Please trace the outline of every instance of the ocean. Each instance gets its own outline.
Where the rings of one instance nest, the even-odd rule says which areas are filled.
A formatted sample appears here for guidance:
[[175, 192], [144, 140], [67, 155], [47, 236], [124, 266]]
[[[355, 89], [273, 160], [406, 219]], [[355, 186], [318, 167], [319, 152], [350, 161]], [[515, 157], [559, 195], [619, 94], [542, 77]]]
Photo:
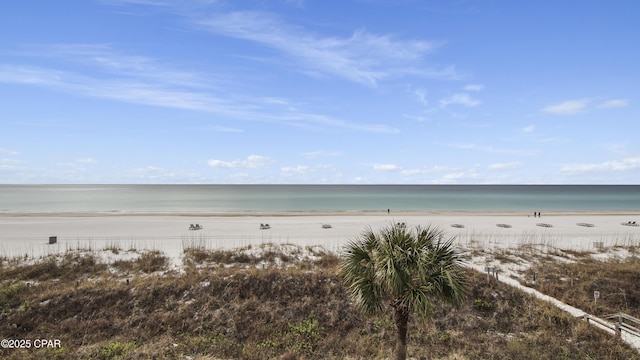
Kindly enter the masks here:
[[371, 212], [390, 211], [466, 212], [535, 212], [640, 211], [640, 185], [0, 185], [0, 213], [54, 213], [59, 212], [82, 213], [220, 213], [294, 212]]

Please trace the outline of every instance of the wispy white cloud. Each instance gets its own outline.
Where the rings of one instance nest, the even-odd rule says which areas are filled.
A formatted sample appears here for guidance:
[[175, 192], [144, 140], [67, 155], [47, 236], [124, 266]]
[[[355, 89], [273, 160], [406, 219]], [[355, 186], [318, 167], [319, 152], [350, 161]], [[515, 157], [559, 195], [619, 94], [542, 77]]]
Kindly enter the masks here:
[[297, 165], [299, 166], [291, 167], [281, 167], [281, 171], [284, 173], [291, 174], [293, 173], [298, 174], [305, 174], [309, 172], [310, 170], [309, 166], [303, 165]]
[[451, 148], [453, 148], [467, 150], [475, 149], [479, 148], [479, 146], [475, 144], [471, 143], [451, 143], [446, 145]]
[[21, 154], [16, 150], [13, 150], [4, 148], [0, 148], [0, 154], [13, 155], [17, 155]]
[[64, 72], [34, 67], [5, 64], [0, 64], [0, 83], [8, 83], [32, 85], [57, 86], [62, 86], [65, 84], [62, 80], [65, 74]]
[[427, 117], [420, 115], [414, 115], [406, 114], [402, 114], [402, 117], [413, 121], [419, 122], [423, 122], [427, 120]]
[[533, 125], [529, 125], [527, 126], [522, 130], [526, 133], [533, 133], [535, 130], [535, 126]]
[[419, 175], [439, 173], [446, 172], [454, 172], [459, 169], [456, 167], [448, 166], [434, 165], [434, 166], [415, 169], [402, 170], [402, 174], [408, 176]]
[[518, 169], [523, 167], [523, 164], [520, 162], [511, 162], [507, 163], [495, 163], [488, 166], [488, 169], [493, 170], [507, 170]]
[[285, 2], [291, 4], [296, 7], [301, 8], [305, 7], [304, 6], [305, 0], [285, 0]]
[[384, 124], [376, 124], [357, 122], [354, 121], [350, 122], [324, 115], [307, 113], [295, 110], [287, 109], [287, 111], [277, 112], [270, 114], [266, 114], [258, 112], [249, 113], [244, 116], [251, 116], [255, 119], [267, 119], [274, 122], [287, 123], [315, 128], [319, 126], [340, 128], [372, 133], [383, 133], [388, 134], [401, 132], [398, 128]]
[[[453, 65], [439, 67], [427, 66], [423, 60], [426, 54], [443, 45], [441, 41], [403, 39], [392, 35], [371, 33], [363, 29], [359, 29], [346, 36], [327, 36], [316, 31], [286, 22], [276, 14], [264, 11], [246, 11], [224, 12], [224, 6], [218, 6], [213, 15], [202, 16], [203, 11], [184, 11], [188, 9], [209, 8], [218, 1], [212, 0], [202, 0], [191, 2], [178, 2], [167, 0], [101, 0], [112, 3], [131, 3], [169, 9], [176, 15], [190, 18], [196, 29], [204, 29], [213, 33], [256, 43], [276, 50], [287, 56], [290, 61], [285, 65], [307, 74], [326, 74], [338, 76], [352, 81], [375, 87], [379, 81], [387, 78], [407, 75], [443, 79], [460, 79], [464, 77]], [[304, 7], [304, 0], [284, 0], [297, 7]]]
[[465, 91], [471, 91], [478, 92], [484, 89], [484, 85], [478, 84], [468, 84], [470, 85], [466, 85], [464, 88]]
[[567, 173], [601, 172], [604, 171], [628, 171], [640, 169], [640, 157], [633, 157], [631, 158], [626, 158], [622, 160], [612, 160], [599, 163], [595, 163], [567, 164], [561, 167], [561, 171]]
[[[379, 81], [388, 77], [410, 73], [421, 73], [419, 64], [426, 53], [430, 52], [440, 44], [436, 42], [417, 40], [400, 40], [388, 35], [379, 35], [370, 33], [364, 30], [357, 30], [347, 37], [330, 37], [319, 35], [311, 31], [285, 23], [278, 17], [271, 13], [256, 11], [240, 11], [215, 15], [197, 22], [213, 33], [254, 42], [277, 50], [288, 56], [305, 71], [317, 72], [339, 76], [352, 81], [375, 87]], [[430, 70], [431, 76], [437, 73]]]
[[317, 151], [307, 152], [303, 154], [304, 157], [309, 159], [313, 158], [324, 157], [331, 157], [342, 156], [344, 152], [336, 151], [318, 150], [320, 151]]
[[625, 142], [604, 143], [603, 146], [608, 152], [624, 157], [628, 156], [629, 152], [629, 144], [631, 144], [627, 141], [623, 141]]
[[104, 3], [115, 4], [135, 4], [151, 6], [170, 6], [172, 1], [168, 0], [97, 0]]
[[84, 76], [80, 74], [52, 69], [28, 66], [19, 66], [0, 64], [0, 82], [18, 84], [43, 86], [82, 96], [97, 97], [123, 101], [131, 103], [196, 110], [212, 111], [216, 110], [227, 112], [233, 109], [229, 103], [210, 94], [193, 90], [176, 88], [169, 83], [153, 83], [144, 79], [121, 76], [114, 73], [110, 79]]
[[[111, 47], [102, 45], [85, 45], [66, 45], [44, 46], [42, 53], [58, 57], [65, 62], [75, 62], [94, 69], [99, 68], [103, 76], [96, 75], [95, 70], [88, 75], [78, 72], [24, 65], [0, 64], [0, 83], [9, 83], [44, 87], [80, 96], [87, 96], [145, 105], [215, 113], [243, 120], [322, 127], [335, 127], [373, 133], [398, 133], [399, 129], [386, 125], [355, 122], [350, 122], [324, 115], [305, 112], [292, 105], [289, 100], [278, 97], [261, 96], [257, 97], [233, 93], [225, 79], [221, 86], [216, 86], [217, 76], [178, 71], [162, 65], [150, 58], [124, 55], [111, 51]], [[28, 50], [36, 54], [34, 46]]]
[[20, 165], [26, 164], [27, 162], [23, 160], [14, 159], [0, 158], [0, 168], [3, 169], [13, 169]]
[[568, 115], [575, 114], [583, 112], [586, 108], [590, 101], [589, 99], [576, 99], [572, 100], [569, 100], [561, 103], [548, 106], [541, 110], [548, 113], [557, 114]]
[[346, 124], [343, 127], [352, 129], [365, 132], [385, 134], [393, 134], [401, 132], [398, 128], [386, 125], [380, 124], [364, 124], [352, 123], [350, 124]]
[[461, 80], [469, 76], [464, 71], [460, 71], [455, 65], [449, 65], [442, 68], [432, 68], [434, 67], [424, 69], [416, 70], [407, 73], [423, 77], [430, 78], [446, 80]]
[[131, 4], [138, 5], [151, 6], [175, 9], [194, 8], [196, 9], [205, 7], [214, 4], [220, 1], [218, 0], [192, 0], [186, 1], [164, 0], [97, 0], [103, 3], [115, 5], [124, 5]]
[[[594, 102], [589, 99], [584, 98], [582, 99], [578, 99], [570, 100], [560, 103], [548, 106], [542, 109], [542, 111], [553, 114], [570, 115], [581, 113], [587, 111], [589, 106]], [[626, 99], [613, 99], [604, 102], [594, 107], [605, 109], [619, 108], [627, 106], [629, 101]]]
[[242, 133], [245, 131], [242, 129], [229, 127], [214, 125], [210, 126], [208, 126], [203, 129], [205, 131], [217, 132], [226, 133]]
[[440, 177], [435, 179], [431, 180], [431, 183], [436, 184], [448, 184], [469, 183], [475, 183], [476, 174], [472, 172], [458, 171], [454, 171], [446, 173]]
[[523, 149], [498, 148], [491, 146], [481, 145], [470, 143], [451, 143], [445, 145], [449, 147], [457, 149], [478, 151], [496, 154], [510, 155], [529, 156], [535, 155], [535, 151]]
[[414, 89], [413, 92], [414, 97], [422, 104], [426, 106], [427, 105], [428, 105], [427, 95], [427, 91], [426, 90], [422, 88], [417, 88], [419, 89]]
[[84, 164], [94, 164], [98, 163], [98, 160], [94, 158], [86, 157], [88, 158], [81, 158], [76, 160], [76, 162]]
[[249, 169], [262, 168], [269, 166], [272, 162], [272, 158], [258, 155], [249, 155], [246, 159], [240, 160], [226, 161], [222, 160], [212, 159], [208, 161], [208, 165], [215, 168], [226, 168], [230, 169], [247, 168]]
[[[158, 166], [152, 165], [147, 166], [142, 166], [125, 171], [123, 175], [127, 182], [138, 183], [164, 183], [187, 182], [191, 182], [189, 178], [192, 174], [187, 174]], [[122, 181], [121, 177], [118, 181]]]
[[401, 169], [401, 167], [397, 165], [393, 164], [374, 164], [372, 168], [376, 171], [382, 172], [391, 171], [397, 171]]
[[94, 76], [99, 77], [102, 73], [104, 78], [109, 78], [115, 75], [120, 78], [132, 78], [148, 82], [176, 86], [195, 88], [207, 88], [222, 81], [222, 77], [212, 78], [212, 75], [197, 74], [192, 72], [177, 70], [169, 66], [164, 65], [152, 58], [138, 55], [122, 54], [108, 44], [53, 44], [51, 45], [34, 45], [26, 46], [15, 53], [19, 55], [31, 57], [56, 59], [64, 66], [76, 69], [92, 69]]
[[286, 166], [280, 168], [280, 172], [276, 182], [279, 183], [289, 183], [293, 181], [297, 183], [335, 183], [337, 179], [340, 176], [335, 167], [327, 164], [319, 164], [317, 165], [308, 165]]
[[614, 100], [610, 100], [603, 103], [598, 106], [600, 108], [618, 108], [627, 106], [629, 101], [626, 99], [612, 99]]
[[439, 100], [440, 107], [444, 108], [451, 105], [461, 105], [467, 107], [475, 107], [481, 104], [481, 101], [472, 98], [469, 94], [463, 93], [458, 93], [443, 99]]

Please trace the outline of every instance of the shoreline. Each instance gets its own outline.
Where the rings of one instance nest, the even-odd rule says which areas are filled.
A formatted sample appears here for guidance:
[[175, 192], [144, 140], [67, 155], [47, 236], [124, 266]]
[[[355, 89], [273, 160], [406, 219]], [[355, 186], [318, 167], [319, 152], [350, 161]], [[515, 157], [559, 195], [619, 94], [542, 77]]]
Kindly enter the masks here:
[[[533, 212], [500, 210], [492, 211], [448, 211], [399, 210], [390, 212], [375, 210], [356, 211], [255, 211], [233, 212], [196, 212], [192, 211], [184, 212], [177, 211], [163, 212], [124, 212], [120, 211], [90, 212], [0, 212], [0, 219], [4, 217], [120, 217], [197, 217], [304, 217], [324, 216], [329, 217], [356, 216], [515, 216], [521, 216], [530, 217]], [[640, 216], [640, 210], [586, 210], [582, 211], [568, 210], [566, 211], [554, 211], [542, 212], [542, 217], [549, 216], [576, 216], [580, 215], [595, 216], [619, 216], [623, 215], [634, 216]]]

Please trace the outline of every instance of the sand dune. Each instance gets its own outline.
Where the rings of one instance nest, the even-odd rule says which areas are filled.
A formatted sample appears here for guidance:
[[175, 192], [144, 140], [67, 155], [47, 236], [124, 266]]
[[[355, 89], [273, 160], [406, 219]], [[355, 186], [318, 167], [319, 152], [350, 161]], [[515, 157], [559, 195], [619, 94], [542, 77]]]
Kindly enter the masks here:
[[[590, 251], [607, 258], [617, 251], [600, 252], [599, 248], [640, 246], [640, 228], [628, 222], [640, 222], [640, 213], [567, 213], [545, 214], [541, 217], [535, 217], [531, 214], [510, 214], [450, 213], [442, 214], [409, 212], [411, 213], [319, 213], [219, 214], [208, 215], [198, 214], [126, 214], [0, 214], [0, 257], [26, 257], [32, 259], [48, 254], [63, 253], [69, 250], [85, 249], [97, 251], [109, 261], [136, 255], [126, 250], [160, 250], [171, 259], [172, 267], [181, 269], [183, 250], [188, 247], [204, 247], [210, 249], [232, 249], [263, 244], [292, 244], [300, 246], [320, 246], [329, 251], [340, 252], [344, 245], [368, 227], [375, 229], [395, 223], [404, 223], [407, 227], [432, 225], [440, 227], [456, 239], [458, 247], [471, 255], [467, 265], [482, 272], [489, 266], [500, 271], [502, 280], [553, 303], [576, 316], [583, 314], [582, 310], [576, 309], [521, 285], [516, 281], [523, 268], [527, 268], [533, 251], [511, 253], [520, 259], [503, 265], [494, 255], [502, 249], [515, 249], [521, 246], [543, 245], [535, 249], [543, 252], [552, 249]], [[639, 348], [636, 338], [630, 338], [625, 335], [624, 340]], [[56, 244], [49, 244], [49, 236], [57, 236]], [[114, 248], [123, 249], [113, 256], [113, 251], [100, 251]], [[190, 224], [202, 226], [201, 230], [190, 230]]]

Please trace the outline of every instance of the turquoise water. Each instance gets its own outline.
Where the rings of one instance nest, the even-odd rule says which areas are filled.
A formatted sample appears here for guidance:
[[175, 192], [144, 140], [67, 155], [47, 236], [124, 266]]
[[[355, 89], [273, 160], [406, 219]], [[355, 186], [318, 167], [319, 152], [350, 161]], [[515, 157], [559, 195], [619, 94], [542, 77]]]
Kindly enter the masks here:
[[640, 211], [640, 185], [420, 185], [0, 185], [0, 212], [22, 212], [26, 213], [53, 212], [143, 212], [158, 213], [181, 212], [215, 213], [285, 212], [341, 211], [347, 212], [410, 211], [532, 211]]

